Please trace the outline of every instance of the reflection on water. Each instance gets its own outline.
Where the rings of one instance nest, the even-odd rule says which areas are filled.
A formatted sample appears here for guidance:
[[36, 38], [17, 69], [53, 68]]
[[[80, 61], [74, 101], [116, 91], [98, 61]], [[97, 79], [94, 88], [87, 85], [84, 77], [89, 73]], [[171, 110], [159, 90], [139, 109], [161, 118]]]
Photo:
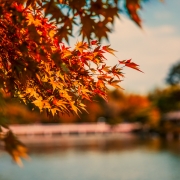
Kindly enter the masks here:
[[52, 153], [56, 151], [60, 152], [65, 151], [71, 150], [78, 151], [93, 151], [108, 152], [115, 151], [119, 152], [122, 151], [126, 151], [138, 149], [142, 149], [155, 152], [168, 151], [172, 153], [180, 154], [180, 140], [173, 140], [169, 141], [158, 137], [142, 137], [136, 136], [133, 134], [107, 134], [103, 135], [99, 134], [100, 135], [92, 135], [60, 136], [55, 136], [51, 137], [51, 136], [44, 137], [40, 136], [33, 137], [23, 137], [19, 138], [29, 147], [30, 153]]
[[5, 153], [0, 152], [0, 180], [15, 180], [19, 179], [24, 180], [60, 180], [58, 179], [67, 180], [176, 180], [180, 179], [180, 141], [165, 141], [157, 137], [151, 138], [140, 138], [130, 134], [122, 135], [113, 134], [115, 135], [110, 135], [69, 136], [41, 137], [36, 137], [20, 138], [28, 145], [32, 161], [24, 161], [25, 168], [21, 169], [12, 163], [9, 156]]

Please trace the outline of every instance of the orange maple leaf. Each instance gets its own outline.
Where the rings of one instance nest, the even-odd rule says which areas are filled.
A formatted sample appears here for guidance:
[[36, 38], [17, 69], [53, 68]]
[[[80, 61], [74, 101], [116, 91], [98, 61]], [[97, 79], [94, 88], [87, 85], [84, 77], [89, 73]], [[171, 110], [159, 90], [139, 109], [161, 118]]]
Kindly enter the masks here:
[[111, 80], [107, 83], [110, 85], [116, 88], [119, 88], [125, 90], [119, 86], [118, 83], [122, 82], [120, 81], [122, 80]]
[[111, 46], [109, 45], [105, 46], [103, 46], [102, 49], [107, 52], [115, 56], [114, 52], [118, 52], [117, 51], [111, 48], [108, 48]]
[[85, 41], [84, 43], [82, 42], [77, 42], [75, 46], [76, 51], [77, 49], [82, 55], [83, 51], [84, 50], [88, 49], [88, 45]]

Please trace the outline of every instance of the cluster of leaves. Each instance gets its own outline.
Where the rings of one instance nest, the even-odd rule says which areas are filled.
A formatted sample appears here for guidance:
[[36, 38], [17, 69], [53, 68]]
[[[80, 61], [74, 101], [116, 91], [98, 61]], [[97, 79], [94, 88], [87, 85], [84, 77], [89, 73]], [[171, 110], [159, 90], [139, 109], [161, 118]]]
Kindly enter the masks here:
[[27, 159], [28, 157], [27, 153], [27, 149], [25, 145], [17, 139], [11, 131], [9, 131], [5, 136], [4, 140], [3, 138], [5, 145], [5, 149], [12, 157], [15, 162], [20, 166], [22, 166], [23, 165], [21, 159], [22, 158], [23, 158]]
[[[33, 102], [41, 111], [46, 110], [48, 114], [52, 114], [53, 116], [57, 113], [66, 113], [75, 112], [77, 115], [80, 110], [85, 110], [85, 106], [83, 103], [83, 99], [91, 100], [97, 94], [106, 99], [107, 84], [117, 87], [123, 76], [122, 69], [117, 66], [112, 67], [106, 66], [104, 54], [106, 52], [114, 54], [114, 50], [107, 46], [101, 46], [96, 40], [92, 41], [90, 45], [85, 42], [77, 42], [74, 49], [71, 49], [58, 40], [56, 36], [58, 32], [56, 26], [52, 23], [48, 22], [48, 20], [39, 9], [34, 9], [30, 6], [26, 7], [15, 2], [9, 5], [9, 2], [5, 2], [1, 4], [0, 35], [1, 39], [0, 50], [0, 81], [0, 85], [6, 92], [10, 92], [12, 96], [18, 96], [26, 103]], [[137, 65], [129, 61], [120, 61], [120, 63], [138, 70]]]
[[78, 32], [83, 38], [87, 38], [88, 42], [91, 39], [96, 37], [100, 40], [104, 38], [108, 39], [108, 33], [112, 32], [115, 18], [119, 18], [119, 12], [125, 11], [138, 26], [141, 26], [141, 20], [137, 13], [138, 9], [140, 9], [142, 0], [124, 0], [120, 2], [120, 0], [75, 0], [77, 1], [71, 0], [52, 0], [48, 1], [44, 0], [28, 0], [26, 5], [30, 5], [34, 8], [44, 8], [45, 16], [50, 16], [50, 20], [55, 21], [59, 28], [57, 33], [59, 41], [62, 41], [64, 38], [68, 43], [68, 37], [73, 35], [73, 27], [78, 24], [80, 24]]
[[[20, 3], [39, 11], [43, 12], [44, 16], [50, 20], [55, 22], [57, 26], [57, 37], [60, 42], [63, 40], [69, 41], [69, 37], [74, 35], [74, 27], [76, 27], [79, 34], [84, 40], [85, 38], [88, 40], [96, 38], [100, 41], [103, 38], [108, 39], [108, 33], [112, 32], [115, 19], [119, 17], [119, 13], [123, 12], [129, 16], [137, 25], [141, 27], [141, 20], [138, 14], [138, 11], [141, 7], [141, 5], [144, 0], [96, 0], [48, 0], [9, 0], [8, 3], [11, 4], [14, 2]], [[1, 0], [0, 3], [6, 3], [6, 0]]]

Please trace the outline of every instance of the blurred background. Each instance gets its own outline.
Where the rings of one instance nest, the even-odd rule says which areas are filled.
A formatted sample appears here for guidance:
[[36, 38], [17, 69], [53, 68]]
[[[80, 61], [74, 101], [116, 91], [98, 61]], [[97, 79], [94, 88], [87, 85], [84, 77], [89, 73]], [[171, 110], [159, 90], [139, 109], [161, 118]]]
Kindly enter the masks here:
[[[0, 114], [2, 122], [9, 124], [15, 130], [17, 135], [27, 146], [31, 160], [23, 162], [25, 168], [21, 169], [13, 163], [7, 153], [0, 147], [0, 180], [12, 180], [16, 179], [29, 180], [35, 179], [42, 180], [56, 180], [60, 179], [65, 180], [151, 180], [176, 180], [180, 178], [180, 85], [180, 24], [178, 19], [180, 10], [180, 1], [174, 0], [166, 0], [163, 4], [157, 1], [145, 2], [141, 15], [143, 22], [142, 30], [126, 17], [122, 15], [120, 20], [115, 23], [115, 32], [112, 33], [109, 38], [112, 48], [118, 51], [116, 54], [119, 60], [132, 58], [140, 67], [144, 73], [127, 69], [125, 71], [125, 79], [120, 85], [124, 90], [109, 89], [109, 103], [107, 103], [97, 97], [95, 101], [86, 103], [88, 112], [83, 112], [80, 117], [73, 115], [62, 115], [59, 117], [49, 118], [31, 105], [26, 106], [20, 103], [16, 100], [10, 98], [8, 94], [1, 93], [0, 103], [3, 108], [3, 113]], [[29, 128], [37, 126], [45, 129], [55, 125], [67, 127], [74, 125], [79, 125], [79, 127], [85, 123], [88, 131], [80, 132], [75, 129], [71, 131], [51, 133], [42, 133], [42, 130], [37, 133], [27, 133]], [[107, 55], [108, 60], [107, 64], [112, 65], [116, 64], [117, 58]], [[26, 132], [18, 133], [17, 128], [22, 125]], [[75, 38], [69, 41], [72, 47], [79, 38]], [[104, 130], [94, 130], [91, 125], [96, 125]]]

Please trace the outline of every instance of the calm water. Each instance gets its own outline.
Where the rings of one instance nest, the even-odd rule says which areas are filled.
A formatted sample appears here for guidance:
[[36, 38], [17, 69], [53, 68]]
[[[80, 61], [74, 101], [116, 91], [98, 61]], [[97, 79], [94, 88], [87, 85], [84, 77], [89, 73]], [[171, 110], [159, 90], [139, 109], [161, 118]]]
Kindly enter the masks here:
[[140, 139], [130, 135], [94, 136], [90, 135], [87, 137], [83, 136], [79, 137], [78, 136], [72, 137], [57, 137], [35, 138], [21, 139], [28, 145], [30, 153], [31, 159], [30, 161], [23, 161], [25, 167], [20, 168], [14, 164], [6, 153], [0, 151], [0, 180], [180, 180], [180, 141], [170, 141], [172, 142], [163, 141], [157, 138], [144, 139]]

